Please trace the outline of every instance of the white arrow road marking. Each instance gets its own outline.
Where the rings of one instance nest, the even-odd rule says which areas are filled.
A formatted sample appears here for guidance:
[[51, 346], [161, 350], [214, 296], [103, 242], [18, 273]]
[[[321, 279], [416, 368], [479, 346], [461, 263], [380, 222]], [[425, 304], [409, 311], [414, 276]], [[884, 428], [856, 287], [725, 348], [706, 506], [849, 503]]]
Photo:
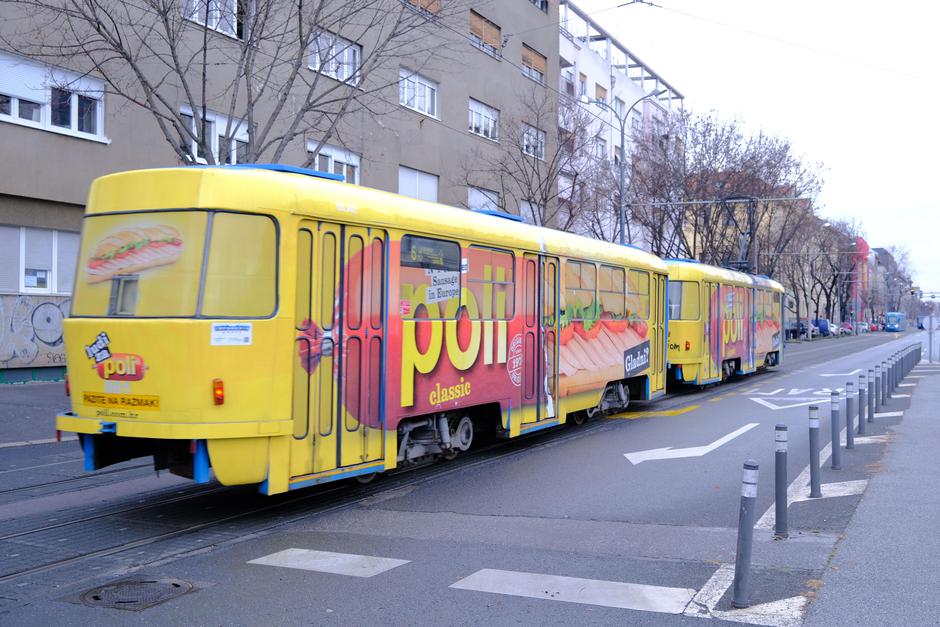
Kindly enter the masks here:
[[721, 446], [757, 426], [760, 423], [750, 423], [711, 443], [704, 446], [675, 449], [668, 447], [623, 454], [635, 466], [643, 461], [694, 457], [699, 457], [715, 450]]
[[[865, 490], [868, 480], [866, 479], [841, 482], [825, 483], [820, 485], [822, 496], [821, 498], [832, 498], [846, 496], [852, 496], [862, 494]], [[794, 495], [796, 497], [788, 504], [811, 500], [807, 492]]]
[[747, 608], [712, 612], [713, 617], [722, 620], [761, 625], [772, 627], [790, 627], [802, 624], [802, 617], [809, 602], [808, 597], [796, 596], [766, 603], [753, 605]]
[[891, 398], [909, 398], [912, 396], [909, 394], [893, 394], [892, 393]]
[[820, 404], [825, 401], [822, 397], [809, 400], [797, 402], [790, 402], [778, 403], [769, 400], [758, 398], [750, 398], [759, 404], [772, 410], [778, 410], [787, 409], [804, 406], [815, 404]]
[[874, 418], [900, 417], [904, 415], [902, 411], [895, 411], [893, 412], [878, 412], [874, 414]]
[[818, 376], [825, 377], [839, 377], [850, 376], [855, 375], [861, 372], [861, 369], [856, 369], [848, 373], [840, 373], [822, 374]]
[[899, 387], [916, 387], [916, 384], [914, 383], [902, 383], [897, 386]]
[[854, 438], [854, 442], [856, 445], [873, 444], [887, 443], [889, 438], [885, 435], [877, 435], [875, 436], [858, 436]]

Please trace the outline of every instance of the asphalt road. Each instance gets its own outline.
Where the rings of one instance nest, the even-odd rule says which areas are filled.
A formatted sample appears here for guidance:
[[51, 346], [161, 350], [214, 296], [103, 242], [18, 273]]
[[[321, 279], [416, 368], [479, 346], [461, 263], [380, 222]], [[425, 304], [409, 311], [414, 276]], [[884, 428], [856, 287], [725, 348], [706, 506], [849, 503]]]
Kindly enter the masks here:
[[[760, 609], [776, 616], [774, 624], [797, 624], [861, 496], [857, 494], [793, 503], [790, 507], [790, 539], [775, 542], [769, 529], [755, 530], [751, 610], [731, 612], [728, 573], [734, 558], [743, 462], [751, 457], [760, 464], [756, 510], [760, 516], [773, 505], [774, 425], [789, 425], [788, 480], [793, 481], [808, 462], [807, 405], [817, 401], [822, 408], [822, 442], [828, 442], [828, 393], [919, 336], [872, 334], [787, 345], [784, 368], [694, 392], [681, 393], [614, 418], [506, 444], [491, 455], [419, 481], [382, 478], [349, 502], [333, 504], [337, 487], [311, 493], [300, 509], [250, 513], [265, 500], [243, 490], [200, 488], [129, 466], [108, 477], [81, 477], [76, 444], [0, 448], [0, 472], [27, 489], [0, 496], [0, 565], [15, 564], [0, 573], [0, 623], [118, 624], [127, 621], [236, 624], [354, 623], [463, 624], [695, 624], [701, 616], [770, 625]], [[78, 594], [92, 586], [131, 575], [182, 580], [195, 584], [195, 590], [137, 614], [76, 604]], [[884, 444], [874, 441], [843, 452], [843, 470], [823, 469], [822, 482], [862, 487], [877, 466]], [[186, 529], [215, 519], [212, 512], [223, 512], [231, 521], [197, 528], [161, 541], [107, 553], [108, 534], [151, 537], [156, 529]], [[32, 575], [14, 576], [23, 549], [54, 560], [57, 552], [73, 561]], [[690, 456], [632, 462], [625, 455], [667, 449], [693, 449]], [[0, 441], [35, 438], [27, 429], [8, 437], [5, 427], [20, 414], [4, 408]], [[50, 386], [17, 386], [46, 397], [38, 406], [61, 401]], [[870, 431], [883, 436], [902, 416], [879, 418]], [[68, 533], [48, 520], [93, 518]], [[892, 399], [889, 410], [903, 413], [907, 399]], [[84, 545], [99, 552], [83, 559]], [[32, 533], [41, 523], [54, 529]]]

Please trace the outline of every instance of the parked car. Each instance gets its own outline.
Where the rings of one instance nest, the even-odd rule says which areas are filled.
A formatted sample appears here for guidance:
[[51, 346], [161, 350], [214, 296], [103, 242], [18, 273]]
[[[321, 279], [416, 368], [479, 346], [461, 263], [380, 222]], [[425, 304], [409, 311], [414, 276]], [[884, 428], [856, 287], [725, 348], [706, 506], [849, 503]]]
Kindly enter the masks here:
[[872, 322], [870, 325], [870, 330], [871, 332], [875, 332], [879, 331], [880, 327], [879, 327], [878, 323]]
[[860, 334], [869, 332], [869, 323], [865, 322], [859, 322], [855, 324], [856, 333]]
[[840, 335], [852, 335], [854, 334], [852, 322], [844, 322], [839, 325]]
[[833, 334], [833, 325], [831, 325], [828, 319], [818, 319], [813, 321], [813, 326], [817, 328], [820, 335], [825, 336], [829, 336]]

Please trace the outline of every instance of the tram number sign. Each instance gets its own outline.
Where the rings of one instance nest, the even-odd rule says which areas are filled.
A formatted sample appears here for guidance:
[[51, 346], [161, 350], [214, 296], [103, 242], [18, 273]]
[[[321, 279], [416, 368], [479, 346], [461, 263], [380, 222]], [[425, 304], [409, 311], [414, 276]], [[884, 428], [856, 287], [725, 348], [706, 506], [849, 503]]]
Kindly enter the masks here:
[[629, 349], [624, 352], [624, 377], [628, 378], [638, 374], [648, 368], [650, 363], [650, 342], [648, 340], [640, 344]]

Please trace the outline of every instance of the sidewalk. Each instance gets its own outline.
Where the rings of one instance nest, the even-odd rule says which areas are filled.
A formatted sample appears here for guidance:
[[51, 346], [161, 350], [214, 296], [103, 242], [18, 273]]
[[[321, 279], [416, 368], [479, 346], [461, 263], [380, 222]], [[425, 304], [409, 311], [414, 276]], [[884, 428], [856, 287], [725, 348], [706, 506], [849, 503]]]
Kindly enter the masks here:
[[70, 400], [65, 394], [64, 383], [60, 382], [46, 383], [8, 384], [0, 385], [0, 444], [55, 438], [55, 414], [70, 408]]
[[810, 626], [877, 625], [940, 625], [940, 569], [936, 566], [940, 553], [940, 535], [937, 531], [940, 512], [940, 376], [932, 375], [920, 380], [903, 420], [896, 429], [896, 440], [889, 445], [879, 469], [875, 473], [842, 541], [837, 546], [818, 598], [811, 605], [805, 623]]

